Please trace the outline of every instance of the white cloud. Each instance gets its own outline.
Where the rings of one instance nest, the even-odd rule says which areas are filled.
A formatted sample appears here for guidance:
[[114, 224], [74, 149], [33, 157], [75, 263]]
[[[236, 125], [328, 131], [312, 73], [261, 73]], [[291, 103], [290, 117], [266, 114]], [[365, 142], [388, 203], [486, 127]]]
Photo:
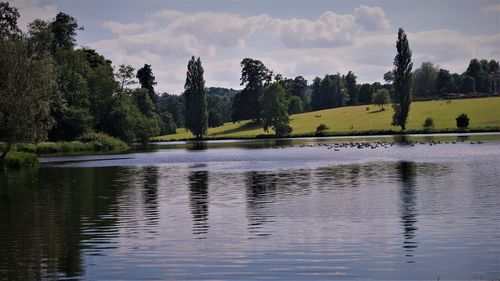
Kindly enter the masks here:
[[496, 3], [496, 4], [489, 5], [482, 8], [482, 11], [488, 13], [500, 13], [500, 3]]
[[27, 25], [31, 22], [36, 19], [48, 20], [53, 18], [57, 14], [58, 10], [56, 5], [46, 5], [42, 4], [39, 0], [15, 0], [10, 3], [14, 6], [19, 10], [20, 16], [18, 20], [18, 25], [22, 30], [27, 31]]
[[[145, 63], [151, 64], [158, 82], [157, 91], [180, 94], [183, 90], [187, 62], [192, 55], [201, 56], [205, 72], [206, 85], [239, 88], [240, 62], [245, 56], [261, 60], [270, 69], [287, 77], [303, 76], [311, 82], [314, 77], [339, 72], [343, 74], [352, 69], [358, 77], [358, 82], [382, 81], [383, 74], [391, 68], [395, 52], [396, 33], [388, 33], [389, 23], [383, 10], [378, 7], [359, 6], [351, 15], [340, 15], [328, 10], [315, 20], [300, 18], [287, 19], [273, 18], [267, 15], [245, 16], [235, 14], [208, 12], [187, 13], [169, 10], [160, 11], [152, 15], [142, 23], [128, 23], [106, 22], [102, 25], [114, 33], [114, 37], [88, 44], [111, 59], [117, 65], [122, 63], [140, 67]], [[413, 52], [413, 57], [415, 68], [423, 61], [430, 61], [454, 72], [463, 72], [470, 59], [474, 57], [483, 58], [500, 58], [500, 35], [468, 36], [454, 30], [440, 29], [408, 33], [409, 44]]]
[[148, 21], [144, 23], [135, 23], [125, 24], [114, 21], [105, 21], [101, 26], [105, 28], [116, 34], [123, 35], [127, 35], [137, 33], [146, 29], [150, 29], [153, 28], [154, 24], [152, 21]]
[[386, 17], [385, 12], [381, 8], [376, 6], [374, 7], [370, 7], [365, 5], [361, 5], [355, 9], [354, 14], [355, 20], [356, 18], [356, 23], [366, 30], [371, 31], [381, 31], [389, 29], [389, 21]]
[[292, 48], [317, 47], [329, 47], [341, 45], [350, 44], [356, 32], [354, 17], [351, 15], [338, 15], [331, 11], [327, 11], [320, 16], [317, 21], [312, 21], [304, 19], [292, 19], [290, 20], [276, 19], [270, 22], [271, 29], [276, 37], [280, 38], [285, 45]]

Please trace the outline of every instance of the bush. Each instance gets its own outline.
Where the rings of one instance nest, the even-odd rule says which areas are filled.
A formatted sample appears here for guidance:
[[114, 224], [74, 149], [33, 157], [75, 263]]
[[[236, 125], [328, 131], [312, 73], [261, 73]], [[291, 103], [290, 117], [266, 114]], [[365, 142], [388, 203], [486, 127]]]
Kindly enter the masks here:
[[61, 152], [61, 146], [54, 142], [42, 142], [36, 144], [36, 153], [38, 154], [42, 154], [57, 153]]
[[17, 169], [25, 167], [33, 167], [37, 165], [38, 163], [37, 157], [34, 154], [25, 152], [9, 151], [11, 152], [8, 152], [5, 158], [3, 163], [6, 168], [15, 169]]
[[466, 115], [468, 114], [463, 113], [457, 117], [456, 120], [457, 127], [460, 129], [464, 129], [468, 127], [469, 125], [470, 118]]
[[103, 133], [92, 132], [88, 132], [78, 138], [79, 141], [87, 144], [91, 144], [93, 147], [89, 149], [91, 150], [92, 148], [99, 151], [104, 150], [126, 150], [130, 148], [126, 143], [119, 139], [115, 138]]
[[315, 135], [318, 136], [323, 136], [325, 131], [329, 130], [330, 129], [326, 124], [322, 123], [316, 128], [316, 130]]
[[424, 130], [428, 131], [429, 130], [433, 129], [434, 127], [434, 120], [432, 118], [428, 117], [429, 118], [426, 118], [422, 126], [423, 126]]

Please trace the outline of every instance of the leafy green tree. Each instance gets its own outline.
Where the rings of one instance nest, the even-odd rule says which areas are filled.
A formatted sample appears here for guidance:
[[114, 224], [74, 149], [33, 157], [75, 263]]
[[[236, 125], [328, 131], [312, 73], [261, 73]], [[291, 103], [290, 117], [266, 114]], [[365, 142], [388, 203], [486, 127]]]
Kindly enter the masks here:
[[74, 47], [76, 42], [75, 36], [77, 35], [77, 30], [83, 30], [83, 27], [79, 27], [77, 20], [73, 17], [65, 13], [59, 12], [51, 23], [50, 26], [53, 36], [52, 49], [53, 53], [60, 49], [69, 49]]
[[20, 15], [16, 7], [10, 6], [9, 2], [0, 2], [0, 40], [4, 39], [8, 36], [14, 34], [19, 33], [20, 31], [17, 25], [17, 21]]
[[351, 71], [350, 70], [344, 78], [345, 80], [346, 89], [349, 99], [348, 105], [356, 105], [359, 103], [359, 99], [356, 85], [356, 78], [355, 74]]
[[406, 129], [407, 118], [408, 118], [412, 96], [412, 67], [413, 65], [411, 61], [412, 53], [409, 46], [406, 34], [401, 27], [398, 32], [398, 37], [396, 45], [397, 51], [394, 61], [394, 80], [395, 98], [393, 104], [394, 112], [392, 125], [401, 127], [403, 131]]
[[288, 107], [285, 90], [279, 83], [275, 82], [270, 84], [265, 87], [264, 92], [262, 103], [262, 109], [261, 113], [262, 123], [263, 128], [267, 133], [270, 128], [274, 130], [277, 136], [283, 136], [288, 134], [292, 131], [289, 125]]
[[315, 136], [324, 136], [324, 133], [328, 130], [330, 129], [326, 124], [322, 123], [316, 128]]
[[165, 112], [161, 112], [159, 115], [162, 121], [161, 125], [160, 134], [160, 135], [175, 134], [176, 132], [177, 127], [174, 120], [173, 116], [169, 112], [163, 111]]
[[453, 78], [449, 71], [444, 69], [440, 69], [437, 76], [436, 81], [436, 92], [442, 95], [446, 93], [449, 93], [453, 91]]
[[426, 118], [422, 126], [423, 126], [424, 130], [427, 131], [428, 131], [434, 128], [434, 122], [433, 118], [427, 117], [429, 118]]
[[141, 88], [147, 89], [149, 97], [154, 104], [156, 104], [158, 97], [155, 92], [154, 87], [157, 83], [155, 80], [155, 76], [153, 74], [151, 67], [151, 65], [146, 64], [141, 68], [137, 71], [136, 79], [137, 78], [138, 79], [141, 86]]
[[249, 58], [244, 58], [241, 63], [242, 68], [241, 83], [245, 88], [236, 95], [233, 102], [233, 113], [232, 118], [234, 123], [241, 120], [249, 119], [255, 122], [260, 122], [261, 100], [264, 86], [272, 80], [272, 73], [261, 61]]
[[418, 68], [414, 71], [413, 76], [414, 83], [413, 84], [413, 95], [416, 97], [429, 97], [435, 95], [436, 85], [436, 80], [438, 75], [438, 71], [437, 67], [430, 62], [423, 62], [420, 68]]
[[394, 72], [392, 70], [387, 72], [386, 72], [383, 77], [383, 78], [386, 83], [387, 84], [391, 84], [393, 83], [395, 78], [394, 76]]
[[462, 113], [461, 115], [457, 116], [456, 120], [456, 124], [459, 129], [465, 129], [469, 126], [469, 122], [470, 120], [466, 113]]
[[293, 96], [299, 97], [301, 101], [301, 105], [305, 105], [307, 102], [306, 90], [307, 88], [307, 80], [305, 79], [301, 76], [296, 76], [292, 82], [291, 93], [292, 97]]
[[312, 88], [313, 89], [311, 99], [311, 109], [316, 111], [317, 110], [323, 109], [322, 106], [322, 94], [321, 83], [321, 79], [320, 77], [316, 77], [313, 81]]
[[126, 88], [137, 83], [134, 79], [135, 77], [134, 73], [135, 69], [132, 66], [128, 65], [120, 64], [119, 68], [115, 74], [114, 75], [117, 80], [118, 80], [119, 86], [119, 94], [123, 93]]
[[288, 112], [289, 114], [293, 114], [302, 113], [303, 111], [302, 100], [297, 96], [293, 96], [289, 98], [288, 103]]
[[185, 101], [185, 120], [186, 128], [193, 133], [194, 136], [198, 139], [203, 139], [203, 135], [206, 135], [208, 124], [208, 117], [206, 96], [205, 81], [203, 77], [204, 72], [200, 58], [195, 59], [194, 55], [188, 63], [186, 77], [186, 82], [184, 87], [185, 91], [184, 93]]
[[357, 89], [359, 96], [359, 103], [362, 104], [370, 104], [372, 101], [373, 92], [373, 88], [371, 84], [367, 83], [363, 83], [365, 84], [360, 85], [358, 91]]
[[53, 40], [54, 40], [54, 36], [51, 30], [50, 25], [48, 22], [38, 19], [28, 24], [28, 32], [29, 38], [28, 40], [31, 53], [32, 52], [39, 55], [50, 52]]
[[184, 111], [185, 107], [184, 102], [184, 95], [175, 96], [177, 95], [170, 95], [164, 92], [158, 99], [157, 109], [160, 114], [163, 112], [169, 112], [174, 119], [175, 124], [177, 128], [184, 127]]
[[50, 109], [51, 93], [55, 85], [55, 76], [53, 62], [50, 57], [46, 55], [38, 56], [29, 52], [28, 44], [26, 39], [22, 37], [12, 38], [8, 40], [0, 40], [0, 140], [7, 144], [4, 150], [0, 152], [0, 161], [2, 163], [14, 143], [21, 142], [39, 141], [45, 139], [48, 131], [52, 125], [52, 119], [50, 115]]
[[463, 93], [475, 93], [476, 91], [475, 80], [473, 77], [465, 75], [466, 76], [462, 76], [461, 83], [460, 91]]
[[372, 100], [373, 104], [378, 105], [381, 110], [385, 110], [384, 107], [386, 104], [390, 103], [390, 97], [389, 90], [385, 89], [378, 89], [373, 95], [373, 96]]

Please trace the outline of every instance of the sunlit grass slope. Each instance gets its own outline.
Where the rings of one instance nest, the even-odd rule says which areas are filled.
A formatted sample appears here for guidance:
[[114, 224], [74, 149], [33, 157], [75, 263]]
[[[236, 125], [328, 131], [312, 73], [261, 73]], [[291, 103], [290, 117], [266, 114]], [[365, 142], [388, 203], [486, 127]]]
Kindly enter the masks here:
[[[293, 129], [292, 136], [313, 135], [318, 125], [323, 122], [331, 129], [326, 133], [335, 134], [344, 134], [374, 131], [400, 130], [399, 128], [391, 126], [393, 110], [391, 106], [386, 106], [386, 111], [380, 111], [378, 107], [373, 105], [364, 106], [357, 106], [337, 108], [292, 115], [290, 124]], [[435, 131], [456, 130], [456, 123], [455, 118], [462, 113], [466, 113], [470, 119], [469, 129], [481, 129], [495, 127], [500, 127], [500, 97], [453, 100], [448, 104], [444, 101], [412, 102], [407, 128], [411, 130], [420, 130], [425, 119], [429, 117], [434, 119]], [[220, 127], [209, 129], [207, 138], [249, 138], [266, 133], [259, 127], [243, 122], [237, 123], [226, 123]], [[174, 140], [189, 139], [193, 137], [191, 133], [180, 127], [175, 134], [157, 137], [153, 140]]]

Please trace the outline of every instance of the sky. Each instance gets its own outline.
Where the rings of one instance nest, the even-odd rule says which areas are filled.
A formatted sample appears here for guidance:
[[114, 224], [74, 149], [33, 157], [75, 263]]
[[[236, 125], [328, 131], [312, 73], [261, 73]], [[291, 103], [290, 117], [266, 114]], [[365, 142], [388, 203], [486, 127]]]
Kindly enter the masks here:
[[113, 62], [114, 66], [125, 64], [138, 68], [150, 63], [157, 82], [156, 91], [160, 93], [181, 94], [184, 86], [187, 63], [191, 56], [200, 56], [205, 72], [206, 86], [240, 89], [241, 59], [248, 57], [261, 60], [271, 71], [292, 78], [301, 75], [311, 83], [313, 77], [339, 73], [344, 74], [351, 69], [358, 78], [358, 83], [382, 81], [384, 73], [392, 69], [398, 28], [402, 27], [407, 32], [415, 69], [423, 62], [430, 61], [453, 72], [463, 73], [471, 58], [500, 59], [500, 0], [494, 0], [423, 0], [417, 1], [395, 0], [371, 1], [343, 0], [336, 1], [302, 0], [238, 0], [228, 1], [192, 0], [176, 1], [154, 0], [15, 0], [9, 2], [18, 8], [21, 15], [18, 23], [25, 31], [27, 24], [36, 18], [50, 20], [59, 12], [64, 12], [73, 16], [84, 29], [78, 32], [77, 45], [95, 49]]

